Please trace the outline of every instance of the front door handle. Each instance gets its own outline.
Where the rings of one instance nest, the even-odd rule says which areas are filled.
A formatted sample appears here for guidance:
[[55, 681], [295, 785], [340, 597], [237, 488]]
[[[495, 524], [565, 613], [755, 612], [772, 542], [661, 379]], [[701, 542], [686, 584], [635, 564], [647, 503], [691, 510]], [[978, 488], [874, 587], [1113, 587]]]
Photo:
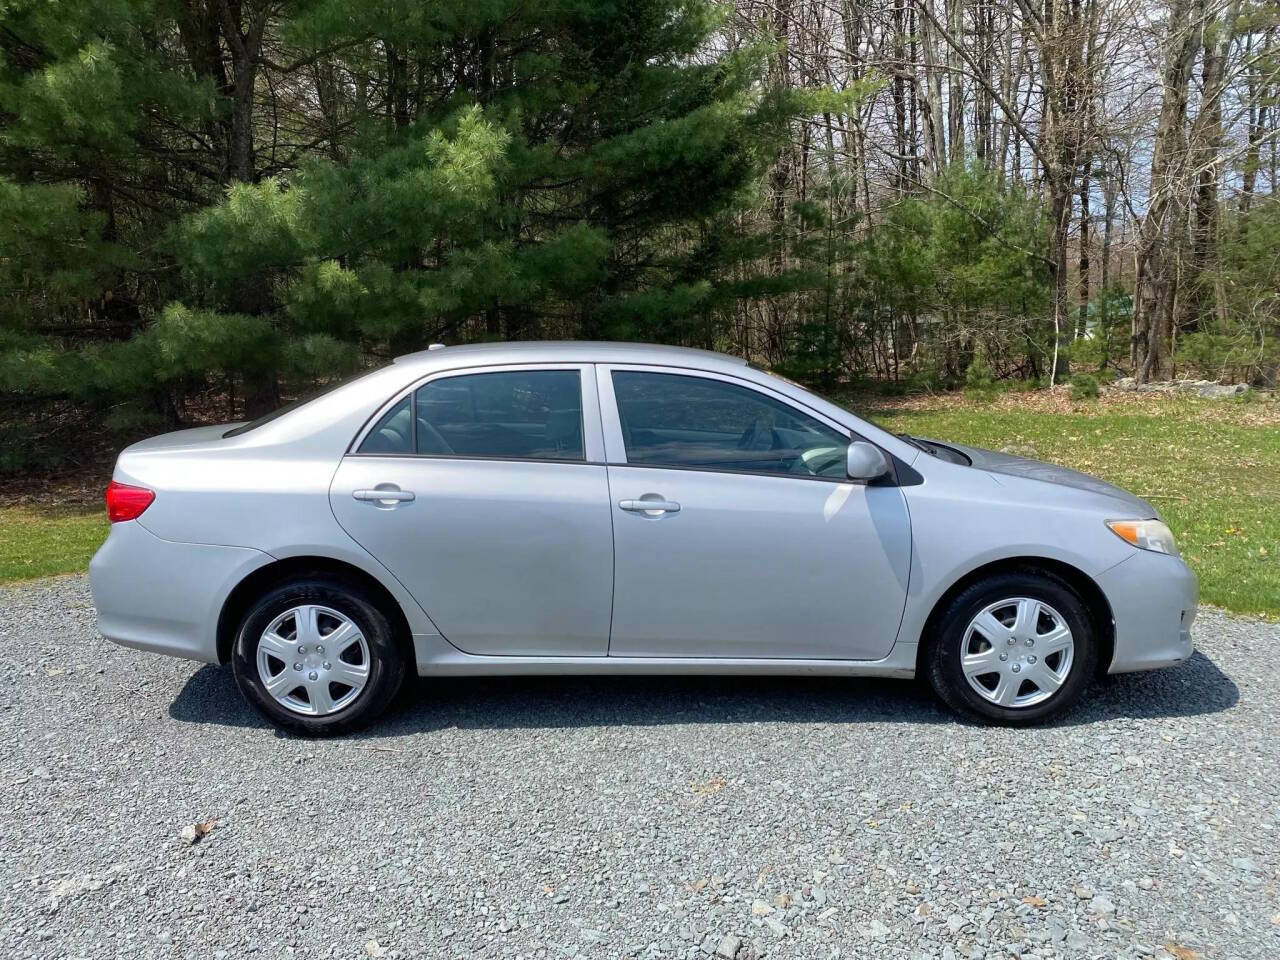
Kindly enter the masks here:
[[648, 494], [639, 499], [620, 500], [619, 507], [623, 510], [634, 512], [640, 512], [650, 516], [658, 516], [669, 513], [677, 513], [681, 510], [680, 503], [663, 499], [655, 495]]
[[364, 489], [353, 490], [352, 497], [359, 501], [373, 502], [385, 504], [391, 504], [397, 502], [407, 502], [415, 500], [415, 494], [411, 491], [403, 490], [389, 485], [387, 488]]

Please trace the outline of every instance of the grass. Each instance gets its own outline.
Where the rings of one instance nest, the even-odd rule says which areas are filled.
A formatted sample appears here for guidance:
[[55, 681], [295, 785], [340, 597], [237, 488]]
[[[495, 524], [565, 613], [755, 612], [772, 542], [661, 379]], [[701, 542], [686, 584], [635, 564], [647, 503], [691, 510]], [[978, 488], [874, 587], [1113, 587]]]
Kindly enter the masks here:
[[[957, 394], [893, 399], [857, 395], [847, 405], [893, 430], [998, 449], [1008, 447], [1105, 478], [1153, 502], [1174, 529], [1184, 556], [1199, 575], [1202, 601], [1242, 614], [1280, 618], [1280, 398], [1243, 402], [1107, 392], [1101, 400], [1071, 401], [1066, 390], [978, 397]], [[83, 570], [108, 529], [102, 508], [25, 505], [0, 506], [0, 583]]]
[[82, 571], [106, 535], [108, 524], [103, 507], [74, 506], [44, 507], [22, 505], [0, 507], [0, 583]]
[[1252, 402], [1108, 393], [1103, 400], [1073, 402], [1063, 393], [1012, 394], [986, 399], [955, 395], [894, 401], [854, 399], [847, 404], [891, 430], [1018, 453], [1065, 465], [1105, 479], [1148, 499], [1161, 512], [1177, 537], [1183, 556], [1200, 577], [1201, 601], [1243, 614], [1280, 619], [1280, 401], [1273, 399]]

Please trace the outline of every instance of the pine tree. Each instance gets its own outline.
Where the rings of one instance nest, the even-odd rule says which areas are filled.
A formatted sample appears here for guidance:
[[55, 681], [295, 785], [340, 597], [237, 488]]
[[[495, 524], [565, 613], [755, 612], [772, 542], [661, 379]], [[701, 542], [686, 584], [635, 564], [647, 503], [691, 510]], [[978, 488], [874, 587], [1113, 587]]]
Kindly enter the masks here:
[[563, 337], [636, 338], [712, 345], [733, 298], [752, 291], [749, 263], [760, 254], [759, 239], [741, 234], [737, 216], [802, 97], [765, 89], [763, 47], [710, 55], [722, 10], [710, 0], [394, 0], [376, 5], [324, 0], [167, 3], [163, 0], [8, 0], [0, 10], [0, 391], [70, 395], [110, 409], [116, 421], [180, 417], [187, 394], [213, 385], [243, 397], [251, 412], [278, 402], [280, 382], [290, 391], [436, 340]]
[[712, 7], [701, 0], [563, 0], [534, 4], [504, 0], [358, 5], [328, 0], [300, 12], [286, 27], [290, 40], [304, 50], [347, 49], [346, 72], [375, 78], [386, 90], [379, 112], [354, 97], [330, 106], [356, 130], [338, 158], [315, 158], [291, 177], [233, 186], [223, 203], [190, 216], [176, 233], [174, 251], [204, 292], [196, 315], [216, 326], [225, 311], [270, 318], [274, 335], [269, 366], [287, 377], [328, 377], [357, 363], [362, 355], [387, 356], [437, 340], [563, 336], [713, 341], [715, 306], [723, 301], [727, 216], [757, 175], [789, 103], [758, 96], [758, 50], [711, 60], [700, 53], [716, 23]]

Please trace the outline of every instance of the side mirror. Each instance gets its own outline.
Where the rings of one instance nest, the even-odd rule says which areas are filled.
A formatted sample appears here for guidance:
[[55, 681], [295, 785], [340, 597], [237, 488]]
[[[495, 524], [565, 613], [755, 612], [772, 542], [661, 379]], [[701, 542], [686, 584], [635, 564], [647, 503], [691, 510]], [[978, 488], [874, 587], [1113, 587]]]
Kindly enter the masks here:
[[889, 472], [889, 464], [883, 452], [871, 443], [859, 440], [851, 442], [847, 449], [846, 458], [847, 474], [850, 479], [861, 481], [871, 481], [883, 476]]

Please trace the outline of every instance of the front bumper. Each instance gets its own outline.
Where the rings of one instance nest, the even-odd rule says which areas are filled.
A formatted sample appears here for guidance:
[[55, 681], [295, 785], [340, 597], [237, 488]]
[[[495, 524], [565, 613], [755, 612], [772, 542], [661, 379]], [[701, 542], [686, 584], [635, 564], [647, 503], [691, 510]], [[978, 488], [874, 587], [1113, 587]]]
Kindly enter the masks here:
[[1190, 657], [1193, 651], [1191, 627], [1197, 612], [1198, 592], [1197, 577], [1181, 559], [1136, 548], [1133, 555], [1099, 575], [1096, 580], [1110, 603], [1115, 625], [1114, 655], [1107, 672], [1118, 673], [1158, 668], [1178, 663]]
[[273, 561], [270, 555], [250, 548], [176, 542], [158, 538], [135, 520], [112, 524], [108, 538], [89, 563], [90, 582], [100, 630], [107, 639], [128, 647], [217, 664], [217, 621], [228, 593], [250, 572]]

